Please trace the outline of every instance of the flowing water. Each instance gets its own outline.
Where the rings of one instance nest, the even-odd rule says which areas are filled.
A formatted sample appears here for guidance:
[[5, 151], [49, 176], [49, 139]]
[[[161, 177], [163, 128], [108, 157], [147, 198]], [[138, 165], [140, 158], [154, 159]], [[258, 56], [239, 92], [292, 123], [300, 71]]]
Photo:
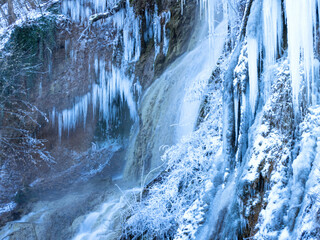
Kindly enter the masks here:
[[[178, 142], [184, 137], [186, 137], [193, 132], [196, 122], [201, 101], [213, 68], [221, 55], [223, 50], [227, 27], [226, 21], [222, 21], [216, 28], [216, 34], [213, 41], [215, 43], [213, 51], [208, 51], [210, 48], [210, 40], [205, 33], [202, 39], [199, 40], [195, 48], [178, 59], [152, 84], [141, 100], [141, 118], [143, 122], [149, 119], [156, 119], [154, 135], [151, 142], [155, 145], [152, 150], [152, 169], [157, 168], [161, 163], [161, 153], [159, 149], [164, 145], [171, 145]], [[110, 231], [115, 231], [114, 222], [103, 220], [111, 218], [116, 219], [121, 216], [121, 211], [131, 206], [125, 199], [129, 199], [133, 191], [139, 193], [140, 189], [125, 190], [120, 200], [117, 197], [115, 200], [104, 202], [97, 212], [90, 213], [81, 224], [80, 230], [74, 239], [96, 239], [97, 233], [103, 239], [112, 239]], [[133, 167], [132, 159], [128, 159], [127, 168], [128, 172], [128, 166]], [[198, 58], [196, 63], [191, 60]], [[133, 153], [128, 152], [128, 156]], [[145, 175], [148, 173], [141, 173]]]

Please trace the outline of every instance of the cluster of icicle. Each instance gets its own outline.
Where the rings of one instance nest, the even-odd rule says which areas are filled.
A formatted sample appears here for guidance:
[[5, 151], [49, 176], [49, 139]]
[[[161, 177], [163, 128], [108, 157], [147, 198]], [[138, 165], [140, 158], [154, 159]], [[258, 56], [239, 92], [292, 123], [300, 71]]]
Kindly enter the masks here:
[[[85, 128], [88, 114], [88, 110], [90, 103], [92, 106], [92, 111], [94, 116], [97, 110], [100, 118], [106, 120], [107, 125], [109, 120], [115, 120], [118, 113], [118, 109], [125, 104], [128, 104], [131, 119], [135, 120], [137, 116], [136, 105], [134, 98], [134, 93], [140, 94], [141, 88], [138, 82], [132, 89], [133, 79], [125, 75], [125, 68], [119, 68], [113, 65], [111, 72], [106, 71], [106, 64], [105, 60], [96, 58], [95, 61], [95, 71], [98, 78], [98, 83], [93, 83], [91, 92], [79, 98], [71, 108], [65, 109], [60, 112], [56, 112], [56, 109], [54, 108], [51, 115], [52, 123], [54, 126], [56, 117], [58, 120], [58, 125], [59, 137], [61, 137], [63, 131], [67, 132], [69, 136], [70, 131], [75, 129], [81, 122]], [[113, 101], [120, 98], [120, 106], [114, 106]]]
[[[121, 101], [121, 105], [127, 104], [130, 111], [130, 116], [134, 121], [137, 117], [136, 104], [134, 96], [135, 94], [139, 95], [141, 90], [139, 82], [133, 85], [133, 77], [126, 76], [126, 64], [135, 62], [139, 60], [141, 52], [141, 19], [135, 15], [133, 7], [130, 6], [129, 0], [126, 0], [126, 7], [115, 14], [106, 20], [110, 24], [116, 29], [117, 34], [122, 34], [123, 44], [123, 53], [122, 66], [117, 67], [104, 59], [95, 57], [95, 70], [98, 84], [93, 84], [89, 93], [77, 99], [71, 108], [65, 109], [58, 113], [54, 107], [51, 116], [53, 125], [58, 121], [59, 136], [61, 137], [63, 131], [68, 133], [73, 130], [82, 123], [85, 128], [87, 118], [89, 105], [92, 105], [93, 115], [97, 110], [100, 118], [107, 120], [115, 120], [118, 111], [112, 102], [120, 96]], [[155, 59], [160, 52], [167, 56], [169, 45], [169, 35], [166, 27], [171, 18], [171, 11], [165, 11], [159, 14], [157, 4], [152, 15], [145, 9], [145, 14], [147, 30], [143, 35], [145, 43], [154, 38], [155, 54]], [[62, 5], [62, 12], [76, 22], [84, 26], [86, 26], [91, 15], [93, 14], [106, 12], [116, 4], [119, 0], [109, 0], [105, 1], [91, 0], [63, 0]], [[111, 65], [111, 72], [106, 71], [106, 64]], [[70, 50], [71, 59], [76, 57], [71, 48]], [[67, 41], [65, 46], [69, 45]]]
[[[252, 3], [257, 6], [250, 9], [260, 10], [253, 12], [251, 11], [247, 26], [247, 42], [249, 73], [249, 93], [250, 105], [253, 116], [258, 104], [259, 91], [265, 91], [264, 96], [268, 96], [268, 92], [270, 88], [270, 83], [266, 82], [263, 89], [259, 85], [259, 78], [258, 69], [262, 68], [266, 70], [271, 66], [275, 64], [278, 57], [282, 55], [283, 37], [284, 31], [283, 27], [285, 22], [287, 26], [287, 35], [288, 53], [292, 83], [293, 100], [295, 112], [299, 113], [299, 94], [304, 81], [307, 94], [307, 105], [314, 105], [319, 101], [318, 86], [317, 79], [319, 79], [319, 62], [315, 57], [315, 44], [317, 31], [317, 25], [319, 24], [320, 8], [320, 0], [285, 0], [283, 4], [281, 0], [269, 0], [257, 1], [257, 0]], [[201, 15], [207, 19], [210, 37], [214, 32], [215, 17], [217, 6], [221, 2], [214, 0], [199, 0]], [[226, 14], [232, 19], [232, 6], [236, 6], [233, 1], [224, 1], [223, 5], [230, 5], [223, 7], [224, 11], [230, 11]], [[186, 0], [181, 0], [181, 13]]]
[[[248, 25], [247, 36], [249, 72], [250, 102], [252, 113], [255, 111], [259, 92], [258, 70], [259, 64], [266, 70], [276, 62], [277, 57], [282, 55], [283, 35], [284, 31], [283, 26], [283, 20], [287, 24], [288, 53], [292, 83], [293, 101], [295, 112], [299, 113], [299, 95], [303, 80], [305, 81], [305, 86], [307, 94], [307, 101], [308, 105], [314, 105], [317, 101], [317, 93], [316, 80], [319, 74], [319, 61], [315, 58], [314, 49], [315, 45], [318, 20], [317, 11], [320, 1], [316, 0], [285, 0], [283, 5], [279, 0], [263, 0], [262, 5], [262, 16], [259, 10], [255, 13], [251, 13]], [[264, 53], [264, 59], [259, 60], [260, 56], [262, 49]], [[260, 34], [260, 27], [261, 15], [262, 17], [262, 34]], [[262, 4], [255, 1], [253, 5]], [[284, 13], [285, 20], [281, 14]], [[303, 77], [300, 71], [304, 72]], [[268, 86], [267, 82], [264, 86]], [[268, 89], [263, 90], [268, 91]]]
[[118, 0], [109, 0], [105, 1], [97, 0], [63, 0], [62, 3], [62, 13], [67, 16], [70, 16], [71, 19], [76, 22], [80, 22], [84, 24], [86, 24], [91, 15], [98, 13], [102, 13], [106, 11], [108, 7], [112, 7], [116, 2], [117, 4]]
[[[156, 59], [158, 55], [161, 51], [161, 46], [162, 38], [163, 36], [163, 46], [162, 50], [164, 55], [166, 56], [168, 51], [169, 43], [169, 38], [166, 27], [171, 18], [171, 13], [170, 11], [166, 11], [162, 12], [159, 16], [158, 9], [158, 8], [157, 4], [155, 4], [153, 16], [146, 8], [145, 12], [146, 26], [147, 31], [144, 34], [144, 41], [148, 41], [153, 35], [155, 51], [155, 55], [154, 59]], [[162, 26], [161, 21], [165, 22]]]
[[[125, 104], [129, 106], [130, 115], [133, 120], [137, 118], [136, 106], [134, 95], [136, 91], [140, 92], [140, 84], [133, 85], [133, 78], [126, 75], [126, 63], [136, 62], [139, 59], [141, 51], [141, 45], [140, 34], [141, 22], [139, 18], [136, 18], [133, 7], [130, 7], [129, 0], [127, 0], [126, 7], [115, 14], [107, 20], [115, 28], [118, 35], [122, 33], [123, 45], [123, 63], [120, 67], [106, 62], [105, 58], [96, 56], [94, 60], [95, 75], [97, 79], [91, 86], [91, 91], [76, 100], [72, 107], [63, 110], [58, 113], [54, 107], [51, 115], [51, 119], [53, 124], [58, 121], [59, 136], [62, 136], [63, 131], [69, 133], [82, 123], [85, 128], [89, 107], [91, 104], [93, 115], [98, 111], [100, 119], [104, 119], [107, 123], [111, 120], [115, 119], [119, 109]], [[62, 4], [62, 12], [71, 18], [73, 21], [83, 25], [87, 24], [88, 20], [92, 14], [106, 12], [107, 8], [111, 8], [118, 1], [114, 0], [103, 1], [93, 0], [75, 0], [77, 1], [64, 0]], [[120, 106], [116, 106], [112, 103], [120, 98]], [[111, 65], [111, 71], [107, 71], [106, 63]], [[71, 58], [76, 58], [75, 54], [70, 50]]]
[[[124, 50], [124, 56], [126, 61], [137, 61], [140, 56], [141, 47], [140, 32], [140, 27], [141, 23], [140, 19], [135, 17], [135, 15], [133, 7], [130, 7], [130, 1], [128, 0], [126, 2], [126, 8], [121, 10], [109, 19], [117, 30], [118, 33], [123, 32]], [[87, 25], [90, 17], [94, 14], [99, 13], [103, 13], [108, 11], [108, 9], [112, 9], [119, 0], [109, 0], [105, 1], [93, 0], [63, 0], [62, 5], [62, 13], [67, 16], [68, 16], [75, 22], [85, 25]]]
[[298, 108], [298, 100], [301, 78], [299, 70], [300, 56], [301, 54], [303, 57], [303, 64], [304, 75], [306, 82], [308, 101], [309, 104], [313, 105], [317, 103], [316, 77], [318, 81], [319, 67], [319, 61], [315, 59], [314, 50], [314, 45], [316, 38], [317, 25], [319, 24], [319, 15], [317, 12], [317, 8], [320, 14], [320, 0], [298, 0], [294, 1], [286, 0], [285, 2], [288, 32], [288, 50], [290, 62], [290, 66], [292, 81], [293, 98], [295, 107]]

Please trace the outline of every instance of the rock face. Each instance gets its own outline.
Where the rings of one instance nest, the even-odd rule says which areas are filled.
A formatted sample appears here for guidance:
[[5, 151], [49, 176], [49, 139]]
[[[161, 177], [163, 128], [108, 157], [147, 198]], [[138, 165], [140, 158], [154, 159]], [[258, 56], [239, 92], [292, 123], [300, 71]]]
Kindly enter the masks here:
[[[141, 56], [136, 66], [135, 74], [141, 83], [143, 89], [147, 89], [155, 79], [157, 77], [164, 71], [167, 66], [189, 49], [189, 51], [196, 37], [194, 33], [195, 29], [194, 27], [198, 25], [197, 14], [197, 4], [193, 1], [189, 1], [184, 8], [185, 14], [181, 15], [181, 6], [179, 2], [167, 0], [169, 1], [162, 1], [157, 5], [159, 16], [160, 14], [170, 12], [170, 20], [166, 25], [165, 29], [169, 39], [168, 53], [165, 55], [162, 50], [155, 58], [154, 39], [142, 41], [142, 47], [143, 47]], [[138, 11], [142, 18], [142, 32], [145, 33], [149, 30], [145, 24], [146, 20], [145, 12], [146, 8], [151, 13], [154, 11], [155, 3], [150, 0], [150, 4], [146, 1], [135, 1], [134, 4], [136, 11]], [[165, 19], [161, 18], [159, 23], [164, 24]], [[162, 41], [164, 41], [164, 37], [162, 33]], [[161, 47], [163, 51], [163, 46], [162, 42]]]

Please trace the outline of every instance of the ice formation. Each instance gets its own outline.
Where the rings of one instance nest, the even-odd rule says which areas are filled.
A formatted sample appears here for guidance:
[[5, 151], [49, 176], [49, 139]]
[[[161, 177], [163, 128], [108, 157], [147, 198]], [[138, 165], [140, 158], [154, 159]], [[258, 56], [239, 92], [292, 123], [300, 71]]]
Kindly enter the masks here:
[[[135, 14], [133, 9], [130, 5], [129, 0], [126, 0], [126, 8], [121, 10], [107, 20], [110, 22], [117, 31], [118, 37], [122, 36], [123, 42], [123, 62], [120, 67], [114, 65], [102, 58], [95, 56], [94, 63], [94, 67], [97, 78], [97, 83], [92, 84], [91, 91], [76, 100], [72, 107], [63, 110], [59, 112], [54, 109], [51, 115], [52, 123], [55, 124], [55, 118], [58, 118], [58, 126], [59, 136], [61, 137], [63, 131], [67, 131], [69, 135], [70, 130], [75, 130], [77, 126], [82, 122], [85, 127], [89, 106], [92, 106], [94, 115], [98, 109], [99, 117], [103, 119], [108, 123], [109, 119], [114, 121], [122, 105], [127, 104], [129, 108], [131, 118], [136, 120], [136, 104], [134, 96], [134, 92], [133, 79], [126, 74], [127, 64], [137, 61], [140, 57], [141, 49], [140, 29], [141, 21]], [[103, 13], [113, 6], [118, 1], [107, 1], [107, 7], [104, 1], [82, 0], [73, 1], [65, 0], [62, 5], [62, 11], [74, 21], [84, 25], [93, 13]], [[66, 39], [66, 55], [69, 52], [71, 59], [73, 60], [77, 59], [76, 52], [69, 48], [70, 42]], [[120, 106], [116, 106], [113, 102], [120, 98]], [[112, 65], [111, 71], [107, 71], [107, 64]], [[161, 33], [161, 25], [159, 30]]]
[[285, 0], [285, 7], [286, 19], [288, 30], [288, 49], [292, 82], [293, 100], [296, 113], [299, 111], [299, 96], [302, 78], [300, 74], [300, 56], [303, 60], [302, 65], [304, 72], [304, 76], [306, 83], [306, 87], [308, 104], [312, 103], [309, 98], [314, 99], [313, 95], [312, 84], [314, 81], [315, 74], [318, 75], [315, 71], [317, 66], [314, 56], [314, 46], [316, 39], [316, 31], [318, 22], [317, 19], [317, 8], [319, 12], [319, 1], [315, 0], [304, 0], [306, 1], [299, 0], [295, 1]]
[[[97, 110], [99, 111], [99, 116], [107, 122], [115, 120], [120, 108], [125, 104], [128, 105], [130, 112], [130, 116], [134, 121], [137, 117], [136, 104], [134, 96], [134, 87], [132, 83], [133, 79], [126, 76], [125, 72], [125, 68], [119, 68], [113, 65], [111, 72], [106, 72], [105, 60], [96, 58], [95, 61], [97, 63], [96, 68], [98, 70], [99, 74], [98, 84], [94, 83], [91, 91], [77, 100], [73, 106], [58, 113], [54, 107], [51, 116], [52, 125], [54, 124], [56, 116], [58, 119], [59, 136], [61, 137], [63, 131], [67, 131], [69, 135], [70, 130], [75, 130], [79, 123], [83, 123], [84, 128], [85, 126], [89, 107], [91, 104], [94, 115]], [[119, 98], [120, 100], [120, 106], [115, 105], [114, 102]]]
[[108, 8], [112, 8], [113, 5], [119, 1], [117, 0], [109, 0], [105, 1], [93, 0], [63, 0], [62, 3], [62, 13], [67, 16], [70, 16], [73, 21], [80, 22], [85, 25], [90, 16], [97, 13], [101, 13], [106, 12]]
[[259, 56], [258, 49], [258, 44], [256, 39], [252, 38], [248, 38], [247, 41], [248, 60], [249, 76], [249, 88], [250, 104], [252, 115], [254, 115], [258, 98], [259, 91], [258, 82], [258, 54]]
[[[84, 126], [86, 122], [88, 110], [88, 106], [90, 102], [90, 93], [89, 93], [84, 96], [77, 102], [74, 104], [72, 108], [63, 110], [62, 112], [58, 114], [58, 122], [59, 136], [61, 137], [62, 130], [67, 131], [69, 135], [70, 130], [71, 130], [75, 129], [79, 122], [83, 122]], [[52, 120], [54, 116], [55, 118], [55, 114], [56, 113], [52, 114]]]
[[263, 3], [263, 42], [265, 54], [265, 65], [268, 66], [274, 64], [277, 58], [277, 54], [281, 49], [282, 37], [282, 33], [283, 29], [282, 25], [281, 0], [264, 0]]
[[170, 20], [171, 18], [171, 12], [169, 11], [165, 12], [163, 12], [162, 15], [163, 20], [164, 18], [163, 33], [163, 54], [166, 55], [167, 55], [168, 50], [169, 46], [169, 37], [167, 31], [166, 26]]
[[[171, 14], [170, 11], [165, 11], [159, 14], [158, 11], [158, 7], [159, 6], [155, 5], [154, 14], [153, 12], [153, 17], [147, 16], [147, 10], [146, 13], [146, 21], [147, 29], [149, 25], [149, 35], [152, 36], [153, 34], [154, 42], [155, 54], [154, 59], [155, 61], [162, 49], [163, 54], [166, 55], [168, 51], [169, 45], [169, 39], [167, 35], [166, 26], [168, 22], [169, 22], [171, 18]], [[153, 27], [150, 22], [151, 21], [153, 21]], [[161, 49], [161, 46], [162, 40], [163, 42], [162, 47]], [[164, 22], [163, 24], [160, 22]], [[145, 38], [148, 39], [148, 37]]]
[[[129, 0], [127, 0], [126, 6], [125, 19], [121, 19], [115, 23], [119, 30], [119, 27], [123, 29], [124, 52], [124, 59], [129, 62], [133, 61], [137, 61], [139, 59], [141, 51], [140, 29], [141, 22], [140, 19], [135, 17], [135, 14], [132, 6], [131, 8]], [[120, 23], [124, 23], [123, 27]], [[118, 19], [120, 18], [115, 18]]]
[[156, 4], [155, 7], [153, 18], [153, 32], [154, 38], [155, 56], [155, 60], [160, 51], [161, 35], [162, 31], [161, 24], [161, 16], [158, 16], [158, 8]]
[[[250, 102], [252, 112], [254, 112], [257, 105], [259, 88], [258, 70], [260, 62], [261, 51], [263, 46], [264, 57], [263, 62], [265, 72], [275, 64], [278, 57], [282, 55], [283, 35], [283, 21], [285, 20], [287, 26], [288, 48], [288, 52], [290, 63], [290, 68], [292, 83], [292, 90], [295, 113], [299, 112], [300, 93], [303, 81], [304, 80], [308, 104], [313, 105], [317, 103], [318, 96], [317, 83], [315, 79], [319, 74], [318, 62], [315, 58], [314, 49], [316, 41], [316, 31], [318, 22], [317, 17], [317, 12], [319, 4], [317, 0], [295, 1], [286, 1], [283, 6], [280, 0], [264, 0], [262, 3], [262, 13], [260, 11], [257, 3], [253, 2], [252, 12], [249, 17], [247, 31], [248, 58], [249, 62]], [[263, 84], [265, 87], [263, 96], [268, 95], [268, 90], [271, 84], [268, 78], [264, 78], [267, 82]], [[262, 37], [259, 30], [260, 21], [262, 21]], [[282, 12], [286, 14], [283, 20]]]

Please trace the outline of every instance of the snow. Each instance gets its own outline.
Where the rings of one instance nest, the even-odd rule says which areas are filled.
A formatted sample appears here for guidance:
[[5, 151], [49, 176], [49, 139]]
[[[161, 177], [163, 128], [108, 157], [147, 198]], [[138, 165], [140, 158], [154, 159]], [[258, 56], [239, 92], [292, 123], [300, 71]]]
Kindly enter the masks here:
[[10, 37], [11, 34], [13, 30], [12, 29], [0, 28], [0, 50], [2, 51], [5, 47], [6, 43], [9, 41]]
[[[219, 213], [231, 205], [233, 201], [239, 201], [240, 219], [234, 219], [231, 225], [238, 221], [244, 226], [245, 217], [252, 216], [254, 208], [261, 204], [257, 222], [254, 239], [301, 239], [318, 233], [317, 214], [320, 210], [319, 194], [320, 190], [320, 137], [319, 70], [320, 64], [315, 53], [319, 20], [320, 0], [285, 0], [283, 5], [281, 0], [254, 1], [248, 23], [246, 44], [242, 49], [237, 66], [234, 70], [234, 102], [236, 145], [241, 141], [241, 124], [249, 124], [251, 120], [256, 120], [249, 131], [249, 150], [246, 145], [240, 150], [247, 151], [242, 162], [236, 162], [236, 169], [226, 168], [221, 155], [221, 97], [220, 89], [207, 88], [208, 78], [211, 73], [213, 62], [206, 63], [203, 59], [204, 53], [212, 50], [206, 43], [202, 43], [205, 48], [194, 52], [202, 55], [197, 60], [209, 65], [198, 68], [196, 64], [191, 67], [193, 81], [185, 84], [181, 94], [181, 108], [175, 110], [179, 115], [176, 134], [180, 142], [176, 145], [166, 148], [162, 158], [166, 168], [161, 178], [147, 189], [143, 200], [133, 201], [125, 230], [136, 235], [145, 234], [145, 238], [162, 237], [173, 237], [166, 235], [174, 233], [174, 239], [200, 239], [197, 234], [201, 225], [205, 222], [215, 224], [219, 219]], [[97, 114], [108, 122], [115, 119], [117, 110], [112, 102], [120, 97], [120, 105], [128, 105], [132, 119], [137, 120], [137, 105], [134, 94], [141, 95], [141, 87], [138, 82], [133, 86], [133, 77], [126, 75], [128, 64], [138, 61], [141, 51], [141, 19], [136, 17], [132, 8], [127, 0], [127, 7], [108, 19], [118, 31], [118, 37], [123, 39], [123, 65], [116, 66], [102, 58], [95, 57], [94, 64], [97, 81], [92, 84], [89, 92], [75, 99], [71, 107], [59, 111], [53, 107], [51, 114], [52, 124], [58, 123], [59, 135], [74, 130], [81, 124], [85, 126], [88, 116], [88, 110], [92, 105], [93, 115]], [[112, 222], [117, 213], [126, 203], [122, 198], [120, 202], [112, 201], [106, 203], [85, 218], [75, 239], [94, 238], [112, 228]], [[169, 34], [167, 25], [171, 18], [171, 12], [159, 12], [156, 4], [153, 14], [145, 10], [146, 28], [144, 35], [144, 41], [154, 40], [155, 58], [162, 52], [166, 56], [169, 46]], [[100, 0], [63, 0], [62, 7], [64, 13], [77, 23], [85, 25], [91, 14], [103, 12], [117, 1], [107, 1], [107, 6]], [[220, 26], [216, 27], [218, 1], [200, 0], [200, 9], [208, 24], [208, 36], [210, 43], [217, 39], [216, 34]], [[284, 120], [281, 112], [283, 105], [290, 105], [283, 114], [291, 114], [291, 100], [296, 114], [301, 111], [300, 105], [314, 106], [306, 109], [307, 114], [297, 129], [296, 146], [293, 152], [292, 138], [294, 128], [286, 129]], [[209, 111], [195, 132], [194, 128], [198, 117], [199, 108], [204, 96], [209, 97]], [[282, 53], [283, 26], [282, 13], [284, 10], [287, 26], [289, 70], [285, 52], [282, 60], [278, 58]], [[248, 200], [245, 207], [237, 195], [239, 188], [244, 183], [249, 185]], [[1, 28], [1, 50], [10, 35], [10, 29]], [[221, 54], [225, 39], [214, 43], [216, 54]], [[258, 194], [256, 185], [261, 177], [266, 183]], [[10, 204], [0, 208], [0, 213], [11, 208]], [[306, 90], [307, 102], [303, 102], [302, 90]], [[236, 17], [230, 13], [232, 24], [236, 23]], [[77, 54], [70, 49], [70, 55], [75, 59]], [[246, 93], [247, 74], [249, 78], [249, 89]], [[291, 88], [286, 85], [291, 74]], [[251, 116], [245, 116], [247, 105]], [[185, 1], [181, 0], [181, 10], [182, 14]], [[172, 77], [172, 67], [166, 77]], [[261, 95], [265, 98], [263, 103], [258, 100]], [[285, 94], [292, 90], [292, 98]], [[109, 63], [111, 71], [106, 70]], [[69, 51], [66, 39], [66, 51]], [[232, 0], [227, 4], [235, 4]], [[23, 20], [19, 19], [17, 25]], [[203, 230], [209, 232], [214, 230]]]
[[[15, 25], [20, 25], [25, 22], [29, 20], [33, 20], [40, 17], [43, 14], [48, 14], [46, 8], [54, 3], [55, 3], [59, 0], [53, 0], [47, 1], [47, 2], [40, 5], [40, 7], [36, 7], [36, 9], [32, 9], [34, 8], [30, 5], [30, 2], [25, 0], [20, 0], [22, 1], [18, 4], [14, 2], [13, 1], [13, 6], [14, 12], [16, 16], [16, 21], [12, 24]], [[1, 17], [0, 22], [0, 29], [9, 27], [6, 19]], [[8, 7], [7, 3], [2, 3], [1, 7], [4, 13], [8, 15]]]
[[[291, 209], [298, 208], [299, 211], [296, 212], [297, 216], [293, 215], [289, 215], [289, 226], [295, 226], [291, 236], [294, 238], [301, 239], [308, 236], [314, 236], [318, 239], [319, 235], [317, 228], [317, 214], [320, 210], [319, 195], [320, 189], [319, 185], [320, 179], [320, 172], [319, 168], [320, 158], [320, 106], [318, 105], [309, 109], [309, 112], [302, 123], [300, 125], [302, 135], [301, 144], [301, 150], [297, 158], [293, 162], [292, 166], [293, 170], [293, 182], [291, 187], [292, 195], [290, 201], [290, 205]], [[314, 235], [316, 232], [318, 235]]]
[[197, 199], [193, 203], [190, 208], [186, 211], [182, 217], [183, 225], [177, 231], [177, 233], [174, 239], [177, 240], [181, 240], [196, 239], [195, 235], [199, 226], [200, 225], [198, 224], [204, 220], [204, 211], [207, 206], [206, 205], [202, 203]]
[[[286, 220], [286, 211], [290, 197], [290, 190], [288, 186], [290, 170], [291, 148], [292, 143], [291, 136], [291, 129], [286, 126], [288, 120], [284, 116], [290, 115], [290, 104], [287, 109], [282, 106], [287, 103], [283, 99], [290, 100], [286, 94], [290, 96], [287, 90], [290, 86], [290, 75], [288, 71], [288, 61], [283, 61], [278, 66], [271, 89], [271, 94], [261, 112], [257, 114], [255, 121], [250, 130], [249, 137], [249, 143], [244, 171], [242, 174], [242, 181], [249, 186], [250, 190], [244, 194], [251, 194], [244, 203], [244, 214], [245, 218], [251, 217], [255, 214], [259, 213], [258, 221], [255, 226], [256, 232], [252, 239], [277, 239], [280, 235], [282, 227]], [[286, 109], [283, 116], [280, 109]], [[257, 211], [261, 205], [266, 206]], [[260, 183], [260, 188], [256, 186]]]
[[1, 204], [0, 207], [0, 214], [12, 211], [17, 205], [15, 202], [11, 202], [6, 204]]
[[[312, 0], [285, 1], [285, 10], [280, 0], [254, 1], [248, 23], [247, 36], [247, 45], [242, 49], [241, 58], [234, 72], [236, 77], [234, 81], [236, 139], [240, 138], [239, 132], [241, 121], [251, 122], [243, 119], [242, 113], [246, 112], [247, 102], [243, 84], [246, 80], [248, 69], [249, 81], [249, 105], [252, 117], [255, 121], [249, 132], [249, 149], [241, 166], [234, 169], [221, 168], [223, 158], [219, 155], [222, 143], [217, 129], [212, 130], [213, 124], [218, 124], [212, 110], [206, 115], [205, 120], [194, 133], [193, 127], [183, 128], [197, 113], [196, 108], [186, 100], [196, 96], [195, 92], [205, 93], [207, 81], [199, 81], [185, 88], [187, 98], [181, 109], [181, 116], [179, 122], [181, 139], [180, 143], [166, 150], [163, 159], [167, 165], [165, 173], [160, 180], [149, 188], [144, 199], [134, 205], [125, 230], [136, 235], [145, 234], [145, 237], [166, 236], [173, 231], [176, 239], [196, 239], [199, 226], [205, 221], [208, 213], [206, 198], [208, 193], [217, 192], [210, 200], [212, 214], [207, 220], [211, 223], [218, 221], [218, 213], [232, 204], [232, 199], [237, 197], [238, 177], [245, 183], [250, 185], [250, 196], [246, 206], [241, 210], [241, 199], [236, 199], [239, 203], [240, 213], [243, 209], [244, 217], [252, 216], [254, 208], [260, 204], [264, 206], [260, 210], [254, 239], [297, 239], [316, 231], [315, 221], [316, 213], [320, 208], [318, 199], [320, 175], [319, 165], [320, 153], [320, 107], [308, 108], [308, 114], [300, 126], [299, 150], [296, 158], [292, 152], [292, 129], [283, 125], [292, 123], [284, 122], [281, 110], [284, 105], [290, 106], [282, 113], [291, 114], [291, 97], [282, 94], [290, 93], [291, 88], [287, 86], [290, 72], [291, 77], [292, 97], [295, 113], [299, 112], [301, 86], [306, 81], [307, 104], [316, 105], [319, 99], [319, 61], [315, 60], [314, 47], [317, 21], [316, 10], [320, 11], [318, 1]], [[155, 59], [161, 50], [161, 43], [163, 39], [163, 54], [167, 52], [165, 24], [162, 32], [161, 19], [166, 17], [158, 14], [157, 7], [152, 17], [146, 10], [146, 23], [148, 31], [144, 35], [145, 40], [154, 37], [155, 47]], [[209, 39], [214, 35], [216, 6], [216, 1], [201, 0], [200, 8], [208, 23]], [[281, 10], [284, 10], [288, 29], [288, 55], [290, 67], [288, 72], [288, 62], [277, 58], [282, 52], [283, 26]], [[265, 183], [260, 195], [254, 185], [261, 177]], [[223, 178], [222, 184], [218, 185], [211, 181], [214, 176]], [[259, 95], [264, 97], [262, 111], [258, 112]], [[217, 111], [212, 105], [217, 103], [216, 99], [209, 104]], [[181, 0], [181, 13], [185, 2]], [[258, 68], [265, 72], [259, 76]], [[303, 68], [304, 76], [301, 76], [300, 67]], [[194, 79], [206, 79], [200, 75]], [[239, 219], [243, 225], [245, 220]]]
[[[270, 168], [270, 164], [266, 164], [261, 171], [258, 170], [268, 154], [267, 152], [271, 151], [270, 159], [280, 153], [272, 153], [272, 146], [282, 146], [281, 155], [276, 158], [276, 162], [272, 162], [273, 168], [270, 177], [270, 182], [264, 195], [263, 200], [266, 204], [259, 214], [259, 220], [256, 226], [257, 232], [253, 239], [303, 239], [309, 236], [315, 236], [320, 237], [317, 235], [316, 213], [320, 210], [319, 197], [320, 190], [319, 186], [320, 176], [319, 164], [320, 158], [320, 107], [318, 105], [308, 109], [308, 113], [303, 121], [300, 125], [301, 140], [299, 142], [300, 151], [297, 157], [293, 161], [291, 166], [290, 161], [291, 149], [285, 146], [281, 137], [281, 133], [277, 133], [275, 129], [271, 129], [271, 134], [268, 138], [263, 140], [258, 138], [254, 139], [254, 146], [252, 151], [257, 153], [260, 158], [255, 158], [254, 155], [250, 158], [248, 172], [244, 175], [247, 180], [253, 182], [258, 178], [259, 172], [264, 176], [268, 176], [268, 172], [264, 171]], [[266, 136], [263, 125], [258, 130], [262, 132], [260, 136]], [[258, 203], [253, 201], [247, 206], [251, 207]], [[251, 211], [249, 208], [247, 214]]]
[[[32, 21], [36, 22], [40, 17], [53, 15], [49, 12], [47, 12], [45, 8], [41, 10], [39, 9], [32, 9], [27, 1], [24, 1], [24, 4], [25, 8], [15, 7], [15, 13], [17, 17], [16, 21], [12, 24], [9, 26], [4, 18], [0, 19], [0, 51], [4, 50], [6, 44], [9, 40], [12, 33], [15, 27], [19, 26], [23, 26], [26, 22]], [[48, 1], [48, 5], [57, 1], [56, 0]], [[4, 6], [1, 7], [5, 8]]]

